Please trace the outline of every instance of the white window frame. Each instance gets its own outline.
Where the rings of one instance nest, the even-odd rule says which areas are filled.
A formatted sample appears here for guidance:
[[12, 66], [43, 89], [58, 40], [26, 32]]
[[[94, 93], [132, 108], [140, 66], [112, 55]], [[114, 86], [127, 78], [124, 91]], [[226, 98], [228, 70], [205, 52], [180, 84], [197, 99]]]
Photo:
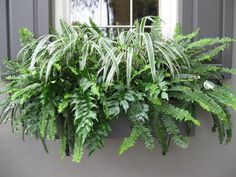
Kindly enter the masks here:
[[[175, 26], [178, 21], [178, 0], [159, 0], [159, 14], [160, 18], [164, 21], [163, 26], [163, 32], [164, 36], [169, 37], [171, 37], [173, 34]], [[70, 16], [70, 0], [54, 0], [54, 24], [56, 29], [60, 31], [60, 22], [59, 24], [60, 19], [62, 19], [69, 23], [71, 23]], [[106, 28], [132, 28], [133, 26], [133, 0], [130, 0], [130, 24], [128, 25], [109, 25], [103, 26], [101, 21], [100, 19], [100, 24], [98, 24], [99, 27]], [[99, 5], [101, 10], [102, 6], [102, 0], [100, 0]], [[101, 11], [100, 9], [100, 16], [102, 16]]]

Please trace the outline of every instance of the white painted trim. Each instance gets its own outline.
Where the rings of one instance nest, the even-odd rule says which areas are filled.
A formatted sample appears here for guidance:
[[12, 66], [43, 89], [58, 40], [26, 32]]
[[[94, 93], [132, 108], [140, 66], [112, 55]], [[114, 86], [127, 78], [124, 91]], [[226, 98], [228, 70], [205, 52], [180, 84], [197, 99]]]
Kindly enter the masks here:
[[164, 21], [163, 28], [163, 32], [164, 36], [168, 37], [172, 37], [176, 24], [178, 21], [178, 0], [160, 0], [159, 3], [160, 11], [159, 9], [159, 14], [160, 18]]
[[60, 20], [63, 20], [69, 23], [70, 23], [70, 0], [54, 0], [54, 6], [55, 10], [54, 8], [55, 15], [54, 17], [55, 17], [54, 21], [55, 29], [58, 29], [56, 30], [61, 31], [60, 22]]
[[132, 28], [133, 24], [133, 0], [130, 0], [130, 28]]
[[[159, 8], [160, 6], [159, 13], [160, 17], [164, 22], [163, 26], [163, 30], [164, 36], [169, 37], [173, 36], [174, 29], [178, 20], [178, 0], [159, 0]], [[60, 22], [58, 22], [62, 19], [69, 23], [70, 23], [70, 1], [72, 0], [54, 0], [55, 8], [55, 18], [54, 20], [55, 28], [60, 31]], [[112, 28], [121, 28], [123, 27], [128, 28], [133, 27], [133, 0], [130, 0], [131, 4], [130, 5], [130, 13], [131, 11], [130, 18], [130, 25], [112, 25], [107, 26], [102, 24], [100, 19], [100, 27], [105, 28], [109, 27]], [[102, 5], [102, 0], [100, 0], [100, 9]], [[102, 11], [100, 11], [100, 16], [102, 13]], [[146, 27], [149, 28], [149, 26]]]

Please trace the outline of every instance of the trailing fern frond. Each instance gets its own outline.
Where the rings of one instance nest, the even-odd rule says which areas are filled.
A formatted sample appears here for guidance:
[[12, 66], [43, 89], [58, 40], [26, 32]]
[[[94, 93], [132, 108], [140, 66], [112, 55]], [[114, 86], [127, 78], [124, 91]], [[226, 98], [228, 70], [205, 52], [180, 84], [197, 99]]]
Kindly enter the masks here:
[[78, 162], [81, 160], [83, 152], [83, 146], [87, 138], [92, 130], [92, 128], [94, 124], [94, 122], [98, 121], [96, 112], [93, 110], [97, 107], [96, 106], [93, 102], [94, 99], [89, 95], [80, 95], [77, 93], [75, 93], [74, 98], [74, 102], [73, 100], [72, 105], [74, 105], [74, 107], [73, 109], [75, 117], [74, 122], [76, 130], [76, 137], [74, 150], [75, 152], [73, 156], [73, 161]]
[[150, 129], [145, 126], [144, 123], [136, 121], [133, 125], [133, 127], [130, 136], [126, 138], [124, 138], [124, 140], [121, 146], [120, 145], [119, 153], [120, 155], [127, 151], [130, 148], [134, 146], [138, 138], [142, 138], [144, 140], [146, 147], [148, 150], [152, 150], [154, 147], [154, 142]]
[[163, 123], [166, 128], [167, 133], [171, 136], [171, 138], [175, 144], [182, 148], [186, 149], [188, 147], [189, 143], [188, 138], [182, 135], [181, 134], [181, 133], [178, 126], [176, 124], [174, 119], [168, 116], [163, 116], [161, 117], [163, 122]]
[[185, 121], [185, 122], [189, 121], [193, 123], [198, 126], [200, 125], [200, 124], [199, 120], [197, 120], [194, 118], [192, 116], [188, 111], [174, 106], [173, 105], [164, 103], [163, 105], [159, 106], [159, 111], [164, 114], [171, 116], [178, 121]]

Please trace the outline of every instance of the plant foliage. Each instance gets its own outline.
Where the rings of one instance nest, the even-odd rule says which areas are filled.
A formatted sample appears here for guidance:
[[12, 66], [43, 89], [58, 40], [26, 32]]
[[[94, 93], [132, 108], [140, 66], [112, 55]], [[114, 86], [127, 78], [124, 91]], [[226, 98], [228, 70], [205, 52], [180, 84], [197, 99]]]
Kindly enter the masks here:
[[[220, 143], [229, 143], [232, 136], [232, 124], [230, 115], [228, 111], [228, 107], [236, 108], [236, 98], [234, 92], [222, 84], [222, 73], [236, 74], [236, 70], [206, 64], [216, 56], [231, 45], [232, 39], [228, 38], [208, 38], [195, 40], [199, 31], [184, 36], [178, 24], [174, 36], [170, 39], [164, 37], [161, 32], [161, 20], [157, 17], [147, 17], [135, 22], [135, 28], [111, 35], [101, 30], [91, 21], [91, 26], [83, 24], [78, 24], [71, 26], [61, 21], [63, 32], [48, 35], [37, 38], [25, 28], [20, 31], [22, 48], [16, 60], [5, 61], [8, 68], [6, 74], [7, 82], [6, 89], [1, 93], [9, 95], [2, 104], [1, 122], [5, 122], [10, 118], [13, 131], [23, 135], [35, 136], [41, 140], [47, 151], [46, 140], [54, 140], [56, 136], [60, 138], [60, 153], [62, 160], [70, 151], [73, 155], [73, 161], [80, 162], [82, 158], [85, 145], [91, 155], [95, 150], [103, 148], [104, 138], [108, 136], [111, 130], [110, 124], [123, 115], [127, 118], [131, 128], [130, 136], [125, 138], [119, 150], [119, 154], [122, 154], [135, 145], [138, 139], [143, 140], [148, 150], [153, 150], [155, 142], [153, 138], [157, 138], [164, 154], [168, 153], [168, 148], [171, 141], [182, 148], [187, 148], [189, 143], [189, 137], [181, 128], [184, 124], [188, 127], [200, 126], [200, 120], [196, 119], [191, 105], [197, 105], [211, 113], [214, 124], [212, 130], [218, 132]], [[152, 23], [151, 30], [147, 31], [144, 27], [148, 20]]]

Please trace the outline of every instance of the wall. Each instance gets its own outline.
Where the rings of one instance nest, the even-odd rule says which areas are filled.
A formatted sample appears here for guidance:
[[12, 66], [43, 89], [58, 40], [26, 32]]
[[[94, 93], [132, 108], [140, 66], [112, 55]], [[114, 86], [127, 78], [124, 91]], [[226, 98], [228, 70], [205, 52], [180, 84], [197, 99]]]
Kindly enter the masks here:
[[[226, 146], [218, 144], [217, 136], [211, 133], [210, 129], [212, 123], [206, 113], [199, 111], [199, 117], [202, 123], [202, 127], [196, 130], [196, 136], [191, 138], [190, 146], [187, 150], [183, 150], [171, 145], [171, 149], [167, 156], [162, 156], [158, 146], [153, 152], [147, 152], [140, 141], [132, 150], [122, 156], [118, 156], [117, 152], [121, 139], [108, 139], [102, 152], [98, 152], [89, 159], [86, 155], [80, 164], [76, 164], [72, 163], [69, 157], [64, 162], [60, 161], [58, 153], [58, 142], [49, 143], [50, 154], [44, 153], [40, 143], [33, 139], [27, 139], [24, 144], [20, 137], [15, 137], [11, 132], [8, 125], [0, 125], [0, 177], [79, 177], [77, 176], [86, 177], [167, 177], [236, 177], [236, 129], [233, 130], [234, 137], [231, 144]], [[233, 86], [236, 91], [236, 77], [231, 78], [233, 79], [225, 81]], [[234, 45], [233, 66], [236, 67], [236, 45]], [[232, 112], [232, 116], [234, 120], [234, 125], [236, 125], [236, 112]], [[234, 17], [236, 21], [236, 2], [235, 4]], [[235, 22], [234, 35], [236, 38], [236, 24]]]

